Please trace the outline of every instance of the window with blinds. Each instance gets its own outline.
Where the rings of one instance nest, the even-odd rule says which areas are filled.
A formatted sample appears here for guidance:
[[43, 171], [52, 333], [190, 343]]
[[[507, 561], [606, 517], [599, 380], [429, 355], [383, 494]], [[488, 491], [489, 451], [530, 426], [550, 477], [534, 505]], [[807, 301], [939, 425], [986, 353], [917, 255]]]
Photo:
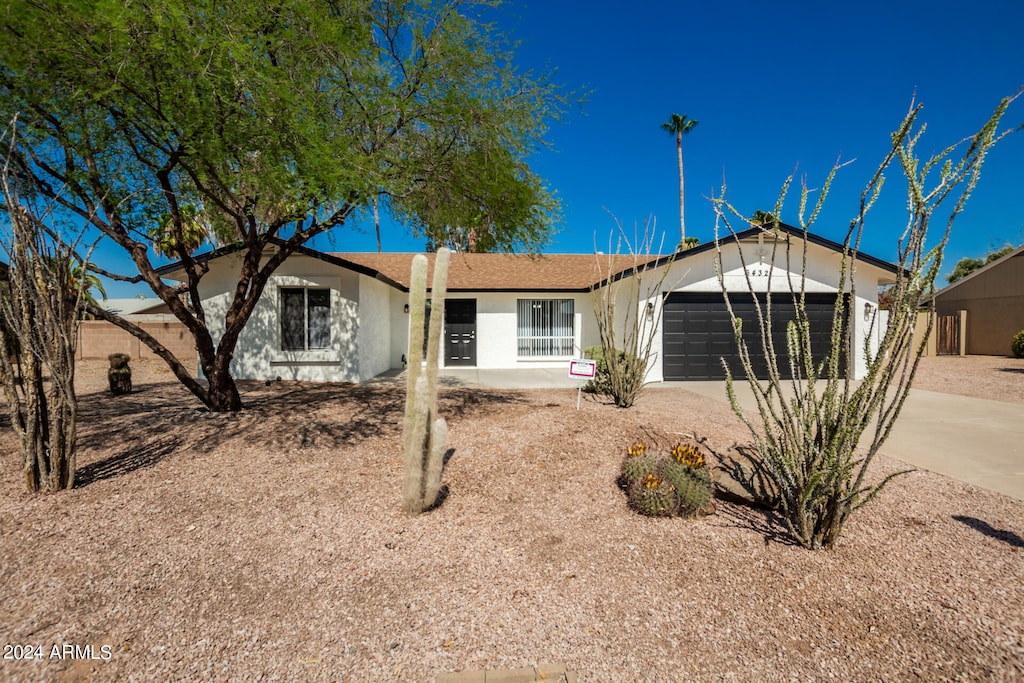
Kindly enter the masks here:
[[517, 303], [517, 329], [518, 357], [572, 356], [574, 349], [574, 303], [573, 299], [537, 300], [519, 299]]

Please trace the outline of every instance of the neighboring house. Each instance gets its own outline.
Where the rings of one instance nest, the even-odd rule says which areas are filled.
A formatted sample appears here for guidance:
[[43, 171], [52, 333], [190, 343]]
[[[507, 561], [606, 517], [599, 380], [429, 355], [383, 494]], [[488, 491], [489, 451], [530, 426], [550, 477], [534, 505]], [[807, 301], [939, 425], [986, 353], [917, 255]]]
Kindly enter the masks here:
[[[274, 273], [238, 342], [232, 363], [233, 374], [239, 378], [363, 382], [383, 372], [402, 367], [407, 352], [409, 276], [413, 254], [365, 253], [324, 253], [301, 247]], [[453, 253], [448, 277], [443, 365], [447, 367], [508, 368], [564, 367], [586, 347], [600, 344], [592, 292], [600, 287], [625, 285], [633, 275], [632, 258], [573, 254], [523, 255]], [[655, 256], [647, 263], [644, 283], [656, 283], [663, 268], [668, 268], [662, 289], [643, 297], [637, 312], [643, 324], [657, 325], [649, 381], [722, 378], [721, 357], [725, 355], [737, 372], [732, 329], [715, 272], [716, 245], [709, 243], [672, 256]], [[754, 301], [743, 274], [740, 248], [757, 297], [767, 291], [772, 242], [779, 243], [771, 283], [776, 321], [776, 349], [784, 354], [785, 323], [794, 308], [784, 295], [799, 279], [803, 232], [783, 225], [776, 234], [753, 228], [721, 242], [726, 284], [749, 337], [755, 332]], [[808, 308], [817, 353], [829, 345], [842, 245], [809, 235], [807, 276]], [[874, 346], [878, 286], [892, 281], [896, 267], [861, 253], [855, 264], [857, 289], [854, 325], [847, 338], [855, 377], [863, 375], [865, 348]], [[210, 267], [200, 284], [208, 320], [214, 325], [223, 320], [241, 264], [239, 249], [228, 247], [195, 257]], [[164, 279], [183, 280], [180, 264], [172, 264], [157, 271]], [[796, 272], [786, 272], [786, 243]], [[618, 308], [622, 312], [628, 302], [620, 289]], [[215, 339], [223, 331], [212, 326]]]
[[1024, 328], [1024, 245], [1008, 254], [935, 293], [936, 314], [940, 316], [957, 315], [959, 311], [966, 311], [964, 336], [966, 341], [965, 354], [1009, 356], [1012, 337]]
[[167, 307], [161, 299], [154, 297], [145, 297], [139, 296], [132, 298], [112, 298], [97, 300], [97, 305], [105, 310], [130, 320], [137, 320], [146, 319], [141, 316], [157, 315], [168, 313]]

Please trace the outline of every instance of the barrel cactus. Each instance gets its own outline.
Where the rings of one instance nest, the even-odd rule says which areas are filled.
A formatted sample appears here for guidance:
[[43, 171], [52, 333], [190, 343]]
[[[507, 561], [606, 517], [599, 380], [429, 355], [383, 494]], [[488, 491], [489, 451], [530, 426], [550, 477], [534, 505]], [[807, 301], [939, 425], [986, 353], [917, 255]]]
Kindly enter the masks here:
[[627, 449], [627, 454], [622, 463], [620, 480], [625, 490], [630, 507], [641, 514], [649, 516], [670, 516], [697, 517], [713, 511], [712, 499], [713, 489], [709, 470], [700, 449], [692, 445], [676, 445], [667, 456], [658, 456], [649, 452], [643, 442], [639, 442]]
[[628, 492], [631, 507], [645, 516], [671, 516], [676, 511], [676, 502], [675, 493], [671, 485], [665, 480], [653, 473], [648, 473], [640, 480], [632, 483]]
[[659, 473], [663, 479], [671, 485], [674, 491], [677, 505], [677, 513], [682, 516], [695, 517], [705, 513], [712, 498], [712, 484], [709, 472], [706, 467], [694, 468], [683, 464], [672, 458], [666, 458], [660, 464]]
[[628, 488], [631, 483], [641, 480], [646, 474], [655, 472], [657, 468], [657, 457], [652, 454], [648, 454], [644, 443], [640, 441], [627, 449], [627, 453], [621, 465], [621, 480], [624, 488]]

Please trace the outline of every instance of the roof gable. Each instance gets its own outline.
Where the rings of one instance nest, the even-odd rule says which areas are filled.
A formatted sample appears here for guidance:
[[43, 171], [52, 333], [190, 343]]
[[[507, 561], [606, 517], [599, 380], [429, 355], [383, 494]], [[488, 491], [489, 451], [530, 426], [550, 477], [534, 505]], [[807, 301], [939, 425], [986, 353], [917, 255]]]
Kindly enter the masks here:
[[966, 283], [968, 283], [980, 276], [984, 277], [988, 273], [997, 268], [1002, 267], [1011, 262], [1013, 258], [1020, 257], [1024, 258], [1024, 244], [1020, 247], [998, 259], [987, 264], [941, 289], [935, 293], [935, 298], [949, 294]]

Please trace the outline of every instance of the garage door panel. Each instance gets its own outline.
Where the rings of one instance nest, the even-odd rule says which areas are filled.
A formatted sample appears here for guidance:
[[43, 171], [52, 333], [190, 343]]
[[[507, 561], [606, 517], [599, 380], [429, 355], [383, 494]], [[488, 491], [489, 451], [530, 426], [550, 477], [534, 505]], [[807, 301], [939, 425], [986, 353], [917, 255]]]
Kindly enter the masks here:
[[[733, 327], [730, 320], [718, 318], [711, 321], [708, 327], [710, 332], [715, 333], [733, 335]], [[746, 323], [743, 324], [746, 328]]]
[[[663, 367], [665, 380], [700, 379], [723, 379], [725, 375], [721, 358], [725, 359], [734, 377], [743, 378], [744, 374], [733, 333], [733, 328], [725, 302], [720, 293], [673, 293], [667, 297], [663, 310]], [[742, 336], [747, 346], [753, 371], [757, 377], [767, 377], [767, 349], [763, 348], [757, 310], [753, 297], [732, 295], [731, 302], [735, 314], [743, 320]], [[811, 352], [815, 362], [820, 362], [829, 352], [835, 300], [835, 295], [807, 295], [807, 317], [811, 332]], [[787, 343], [787, 324], [796, 317], [796, 308], [791, 298], [774, 295], [769, 310], [762, 295], [759, 301], [762, 313], [770, 313], [772, 326], [771, 340], [778, 362], [779, 373], [785, 378], [791, 375]]]

